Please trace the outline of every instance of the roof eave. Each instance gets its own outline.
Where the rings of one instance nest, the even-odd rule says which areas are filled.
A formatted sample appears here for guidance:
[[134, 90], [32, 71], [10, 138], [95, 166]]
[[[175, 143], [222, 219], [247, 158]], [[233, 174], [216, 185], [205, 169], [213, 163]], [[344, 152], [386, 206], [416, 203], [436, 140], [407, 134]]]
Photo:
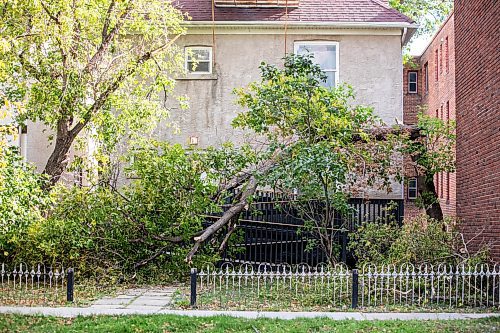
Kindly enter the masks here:
[[411, 39], [414, 35], [418, 29], [418, 25], [413, 25], [415, 26], [407, 27], [405, 31], [405, 32], [402, 37], [402, 45], [405, 46]]
[[214, 21], [216, 22], [208, 21], [189, 21], [184, 23], [188, 27], [210, 27], [215, 26], [234, 27], [232, 28], [241, 27], [247, 28], [250, 27], [269, 27], [284, 26], [285, 22], [289, 28], [298, 27], [313, 27], [350, 28], [399, 28], [403, 29], [406, 28], [411, 31], [411, 36], [418, 27], [418, 25], [414, 23], [402, 22], [321, 22], [287, 21], [289, 22], [281, 21]]

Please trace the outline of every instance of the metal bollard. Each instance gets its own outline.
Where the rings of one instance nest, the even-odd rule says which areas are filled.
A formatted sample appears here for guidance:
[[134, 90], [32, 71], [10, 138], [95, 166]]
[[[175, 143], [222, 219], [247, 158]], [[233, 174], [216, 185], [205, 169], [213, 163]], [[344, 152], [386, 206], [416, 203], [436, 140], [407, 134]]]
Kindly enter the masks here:
[[359, 280], [359, 276], [357, 268], [352, 271], [352, 308], [355, 309], [358, 307], [358, 294]]
[[69, 268], [67, 272], [67, 301], [69, 302], [73, 302], [74, 300], [74, 270], [71, 268]]
[[197, 289], [197, 269], [192, 267], [190, 277], [191, 287], [190, 302], [190, 306], [194, 308], [196, 307]]

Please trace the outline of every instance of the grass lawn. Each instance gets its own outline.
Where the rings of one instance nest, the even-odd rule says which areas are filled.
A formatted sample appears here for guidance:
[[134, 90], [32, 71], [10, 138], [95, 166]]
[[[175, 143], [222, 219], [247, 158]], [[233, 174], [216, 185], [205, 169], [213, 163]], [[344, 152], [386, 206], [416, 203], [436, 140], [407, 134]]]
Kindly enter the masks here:
[[327, 319], [301, 319], [286, 321], [282, 320], [264, 319], [252, 320], [224, 317], [195, 318], [169, 315], [133, 316], [112, 316], [80, 317], [73, 319], [33, 316], [7, 315], [0, 315], [0, 332], [250, 332], [254, 333], [263, 332], [390, 332], [476, 332], [484, 333], [500, 331], [500, 319], [496, 318], [462, 321], [344, 321], [334, 321]]

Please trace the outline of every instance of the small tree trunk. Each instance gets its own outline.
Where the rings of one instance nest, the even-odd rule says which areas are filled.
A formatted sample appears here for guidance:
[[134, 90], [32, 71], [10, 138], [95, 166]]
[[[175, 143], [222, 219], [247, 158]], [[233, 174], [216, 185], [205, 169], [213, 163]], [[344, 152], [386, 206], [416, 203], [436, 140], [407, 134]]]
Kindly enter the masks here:
[[66, 169], [69, 161], [69, 153], [74, 140], [79, 131], [69, 131], [69, 121], [65, 119], [62, 119], [58, 121], [56, 139], [54, 149], [47, 162], [43, 173], [49, 176], [49, 183], [44, 187], [47, 191], [56, 184]]
[[[418, 191], [422, 197], [423, 195], [426, 212], [428, 216], [439, 221], [443, 221], [443, 213], [439, 202], [437, 193], [434, 184], [433, 177], [429, 175], [425, 176], [419, 176], [417, 181], [418, 187]], [[429, 201], [428, 197], [430, 193], [433, 196], [432, 201]]]

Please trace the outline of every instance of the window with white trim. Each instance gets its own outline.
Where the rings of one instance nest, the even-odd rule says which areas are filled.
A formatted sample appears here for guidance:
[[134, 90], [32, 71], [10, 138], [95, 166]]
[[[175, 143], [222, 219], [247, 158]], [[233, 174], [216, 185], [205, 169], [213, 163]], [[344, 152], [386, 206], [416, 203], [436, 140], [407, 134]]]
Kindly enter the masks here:
[[418, 72], [414, 71], [409, 71], [408, 74], [408, 93], [417, 93], [418, 91], [418, 87], [417, 89], [418, 83]]
[[338, 84], [339, 76], [339, 42], [317, 41], [305, 41], [303, 42], [295, 42], [294, 47], [295, 54], [301, 55], [309, 53], [313, 54], [315, 63], [318, 64], [325, 73], [328, 79], [322, 84], [327, 87], [334, 87]]
[[412, 200], [417, 199], [418, 192], [417, 187], [417, 178], [410, 178], [408, 181], [408, 199]]
[[187, 73], [192, 74], [212, 74], [212, 47], [191, 46], [185, 48], [185, 68]]

